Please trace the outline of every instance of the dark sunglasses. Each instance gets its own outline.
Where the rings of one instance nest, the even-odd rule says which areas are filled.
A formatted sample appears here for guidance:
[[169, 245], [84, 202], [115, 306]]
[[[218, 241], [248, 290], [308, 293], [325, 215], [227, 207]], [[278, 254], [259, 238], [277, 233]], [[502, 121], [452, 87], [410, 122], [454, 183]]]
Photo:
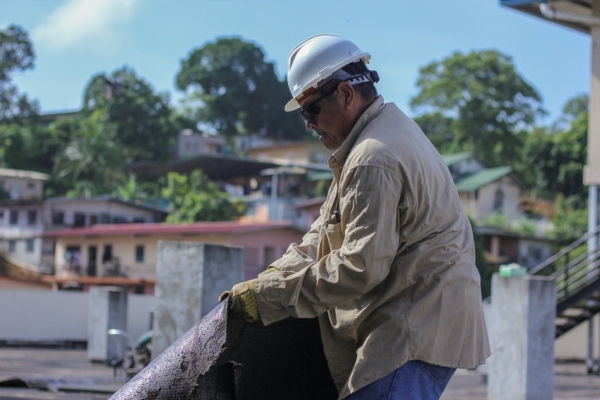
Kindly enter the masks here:
[[321, 110], [320, 106], [317, 105], [318, 102], [335, 92], [342, 81], [339, 81], [333, 86], [319, 97], [308, 105], [304, 107], [302, 107], [301, 112], [303, 119], [308, 123], [312, 123], [312, 124], [316, 123], [317, 117]]

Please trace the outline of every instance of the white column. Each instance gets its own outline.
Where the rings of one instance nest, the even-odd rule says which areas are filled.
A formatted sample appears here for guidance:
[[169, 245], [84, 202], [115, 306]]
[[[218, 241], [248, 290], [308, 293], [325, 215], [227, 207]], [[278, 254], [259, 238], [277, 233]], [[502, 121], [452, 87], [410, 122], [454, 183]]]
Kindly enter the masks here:
[[[590, 26], [590, 32], [592, 41], [591, 46], [591, 81], [589, 110], [588, 133], [588, 163], [584, 169], [584, 184], [589, 185], [588, 222], [588, 231], [590, 232], [596, 227], [598, 219], [597, 204], [597, 185], [600, 184], [600, 111], [600, 62], [600, 26]], [[586, 361], [586, 365], [588, 372], [592, 372], [593, 366], [593, 358], [594, 348], [593, 344], [594, 336], [594, 329], [591, 319], [588, 324], [588, 353]], [[600, 0], [592, 0], [592, 14], [595, 16], [600, 16]], [[588, 249], [592, 258], [591, 251], [595, 248], [596, 240], [595, 236], [588, 239]]]
[[[598, 202], [597, 195], [597, 185], [594, 184], [589, 186], [588, 213], [588, 232], [590, 233], [594, 231], [597, 225], [597, 206]], [[587, 349], [586, 366], [588, 373], [592, 373], [594, 365], [594, 330], [593, 319], [588, 319], [588, 334]], [[588, 242], [588, 267], [591, 275], [589, 279], [593, 279], [593, 271], [594, 255], [597, 244], [597, 235], [590, 235]]]
[[507, 278], [494, 274], [492, 281], [491, 307], [487, 323], [493, 357], [487, 360], [488, 372], [488, 400], [551, 400], [553, 395], [554, 369], [554, 349], [556, 302], [556, 285], [552, 278], [533, 276]]
[[[600, 184], [600, 91], [600, 26], [590, 26], [591, 40], [591, 74], [590, 97], [589, 110], [588, 133], [588, 163], [584, 169], [584, 183], [587, 185], [596, 185]], [[592, 8], [594, 16], [600, 16], [600, 0], [593, 0]]]

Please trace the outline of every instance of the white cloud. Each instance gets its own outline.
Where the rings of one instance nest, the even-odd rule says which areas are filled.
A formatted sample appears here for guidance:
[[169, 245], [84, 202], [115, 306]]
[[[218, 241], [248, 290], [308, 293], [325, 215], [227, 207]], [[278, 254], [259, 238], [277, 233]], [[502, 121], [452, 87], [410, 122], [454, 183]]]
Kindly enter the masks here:
[[76, 47], [101, 45], [106, 46], [118, 46], [119, 39], [118, 28], [131, 20], [134, 14], [136, 4], [139, 0], [68, 0], [58, 8], [41, 24], [34, 28], [31, 35], [36, 46], [50, 50], [61, 50]]

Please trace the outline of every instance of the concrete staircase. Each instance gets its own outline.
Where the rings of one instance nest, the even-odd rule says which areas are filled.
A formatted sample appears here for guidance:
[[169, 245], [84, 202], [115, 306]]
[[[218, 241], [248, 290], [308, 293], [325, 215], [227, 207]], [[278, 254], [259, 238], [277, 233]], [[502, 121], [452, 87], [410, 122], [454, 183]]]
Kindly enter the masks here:
[[[582, 323], [587, 321], [600, 311], [600, 252], [599, 239], [600, 225], [595, 230], [581, 237], [536, 267], [529, 271], [529, 275], [536, 275], [549, 276], [555, 279], [557, 288], [556, 333], [557, 338]], [[588, 240], [592, 237], [596, 238], [594, 248], [588, 251]]]

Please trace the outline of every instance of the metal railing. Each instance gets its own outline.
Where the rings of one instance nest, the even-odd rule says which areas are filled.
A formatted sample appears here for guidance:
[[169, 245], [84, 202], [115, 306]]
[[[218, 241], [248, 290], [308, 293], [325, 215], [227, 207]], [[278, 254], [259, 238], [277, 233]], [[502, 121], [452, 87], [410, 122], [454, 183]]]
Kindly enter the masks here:
[[[591, 232], [589, 232], [540, 264], [536, 267], [529, 271], [529, 275], [536, 275], [549, 276], [555, 279], [557, 290], [557, 303], [560, 310], [560, 304], [565, 302], [570, 299], [574, 301], [578, 301], [586, 294], [598, 290], [600, 283], [600, 249], [598, 237], [600, 230], [600, 225]], [[588, 241], [592, 236], [596, 236], [596, 244], [593, 249], [589, 249]]]

